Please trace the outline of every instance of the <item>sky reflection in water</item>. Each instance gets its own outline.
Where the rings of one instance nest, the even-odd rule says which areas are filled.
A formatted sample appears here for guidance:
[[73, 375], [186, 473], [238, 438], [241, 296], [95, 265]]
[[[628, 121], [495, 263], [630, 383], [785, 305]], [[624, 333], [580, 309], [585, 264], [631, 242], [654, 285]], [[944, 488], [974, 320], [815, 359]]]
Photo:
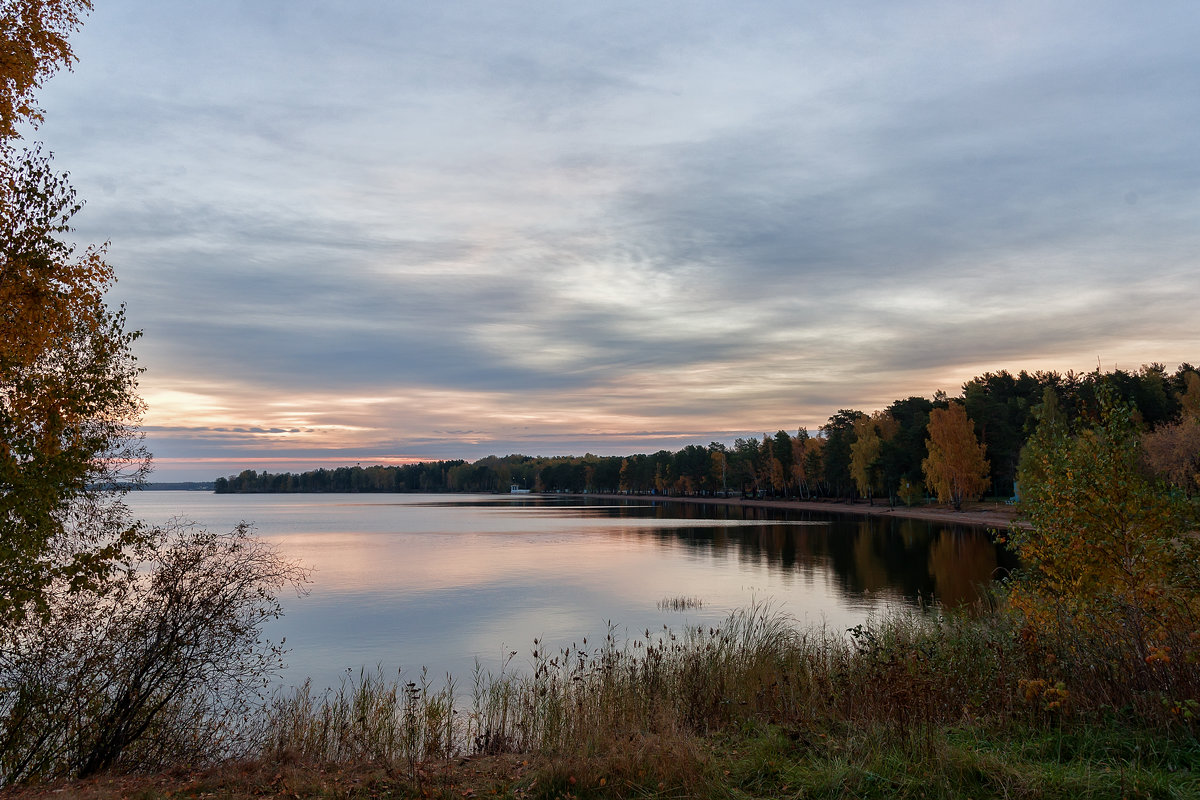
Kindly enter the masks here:
[[[286, 615], [269, 630], [271, 638], [285, 637], [291, 650], [285, 683], [294, 685], [310, 675], [318, 688], [335, 684], [346, 670], [381, 667], [415, 676], [423, 664], [438, 679], [447, 671], [467, 682], [476, 659], [495, 672], [513, 650], [512, 666], [523, 667], [535, 636], [553, 648], [602, 640], [611, 621], [620, 635], [714, 623], [733, 610], [766, 599], [803, 622], [841, 630], [861, 622], [869, 613], [933, 598], [952, 604], [972, 601], [978, 586], [1012, 563], [984, 531], [897, 519], [874, 519], [655, 503], [643, 498], [622, 506], [526, 496], [332, 495], [220, 495], [179, 492], [141, 492], [129, 498], [135, 515], [157, 524], [179, 514], [212, 529], [225, 529], [245, 520], [290, 557], [315, 568], [309, 595], [283, 597]], [[659, 601], [680, 595], [701, 598], [704, 607], [681, 612], [659, 610]]]

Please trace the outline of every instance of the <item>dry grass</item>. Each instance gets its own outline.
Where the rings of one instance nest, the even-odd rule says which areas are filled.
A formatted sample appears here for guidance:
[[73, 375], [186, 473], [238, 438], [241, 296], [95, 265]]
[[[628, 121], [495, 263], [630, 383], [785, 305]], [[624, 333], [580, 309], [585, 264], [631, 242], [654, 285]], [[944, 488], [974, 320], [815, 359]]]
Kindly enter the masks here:
[[[385, 763], [406, 764], [473, 753], [590, 753], [626, 736], [706, 735], [751, 720], [795, 727], [877, 724], [901, 731], [983, 720], [998, 723], [1044, 721], [1070, 712], [1079, 715], [1103, 712], [1117, 682], [1128, 691], [1126, 676], [1093, 670], [1066, 675], [1042, 647], [1028, 647], [1008, 617], [898, 613], [843, 632], [800, 628], [765, 604], [733, 613], [720, 626], [654, 631], [620, 642], [612, 631], [597, 649], [548, 651], [535, 639], [530, 671], [492, 674], [477, 668], [469, 697], [460, 696], [452, 679], [435, 688], [425, 675], [410, 684], [366, 672], [324, 696], [314, 696], [307, 686], [275, 701], [266, 720], [266, 754], [332, 762], [368, 759]], [[1042, 685], [1059, 686], [1088, 704], [1048, 709]], [[1175, 691], [1200, 671], [1195, 664], [1177, 663], [1161, 673]], [[1168, 716], [1152, 720], [1144, 703], [1138, 707], [1145, 721], [1166, 726], [1183, 723]], [[1146, 689], [1143, 694], [1158, 701], [1170, 696]]]
[[[897, 613], [844, 632], [801, 628], [765, 604], [734, 613], [720, 626], [651, 632], [620, 642], [612, 632], [596, 649], [547, 651], [535, 640], [530, 671], [492, 675], [477, 669], [470, 694], [456, 709], [453, 683], [435, 691], [426, 684], [387, 684], [369, 675], [322, 699], [304, 692], [278, 702], [269, 727], [276, 735], [264, 758], [296, 757], [309, 764], [370, 757], [419, 785], [419, 764], [472, 754], [489, 757], [520, 753], [535, 762], [534, 778], [505, 790], [544, 796], [709, 796], [733, 781], [773, 787], [764, 796], [799, 784], [833, 786], [853, 776], [863, 797], [880, 787], [863, 770], [913, 788], [934, 773], [960, 787], [1003, 786], [1013, 796], [1046, 794], [1048, 786], [1079, 786], [1070, 770], [1035, 764], [1011, 743], [1046, 735], [1088, 738], [1108, 728], [1158, 731], [1150, 737], [1169, 751], [1182, 741], [1179, 761], [1200, 766], [1194, 724], [1169, 709], [1133, 720], [1112, 707], [1052, 702], [1057, 692], [1082, 698], [1101, 697], [1095, 672], [1075, 674], [1073, 686], [1045, 677], [1057, 673], [1040, 650], [1026, 647], [1010, 616], [988, 612], [976, 614]], [[994, 740], [1002, 755], [983, 756], [954, 744], [956, 730]], [[1028, 793], [1018, 779], [1021, 769], [1033, 776]], [[768, 741], [774, 755], [753, 754]], [[1167, 696], [1158, 694], [1139, 705], [1143, 709]], [[1113, 761], [1110, 753], [1096, 757], [1098, 764]], [[1061, 752], [1036, 758], [1059, 759]]]
[[458, 707], [453, 679], [434, 689], [424, 675], [418, 684], [386, 680], [379, 674], [364, 673], [322, 697], [314, 697], [308, 685], [272, 704], [266, 723], [266, 752], [274, 757], [287, 753], [318, 761], [367, 759], [407, 764], [466, 753], [540, 752], [552, 754], [594, 748], [617, 732], [664, 734], [686, 730], [699, 732], [722, 726], [751, 707], [758, 708], [778, 694], [779, 676], [785, 661], [805, 660], [808, 649], [821, 646], [797, 633], [790, 620], [762, 604], [733, 614], [719, 626], [691, 628], [678, 634], [667, 629], [620, 642], [611, 629], [601, 646], [592, 651], [567, 648], [551, 653], [536, 639], [532, 645], [530, 671], [492, 674], [476, 667], [469, 706]]
[[[504, 797], [1059, 797], [1186, 796], [1200, 792], [1200, 749], [1194, 723], [1164, 709], [1155, 717], [1132, 718], [1125, 710], [1084, 703], [1097, 694], [1090, 674], [1075, 675], [1073, 684], [1048, 682], [1042, 651], [1027, 648], [1008, 616], [988, 612], [977, 615], [893, 614], [845, 632], [797, 628], [789, 618], [762, 604], [732, 615], [719, 626], [645, 633], [627, 641], [610, 634], [595, 649], [547, 651], [535, 641], [530, 671], [489, 673], [477, 668], [468, 692], [449, 680], [434, 686], [424, 674], [414, 683], [366, 672], [321, 696], [307, 686], [270, 704], [253, 757], [204, 772], [183, 772], [105, 787], [101, 782], [69, 785], [68, 794], [9, 794], [13, 797], [231, 798]], [[1052, 706], [1045, 688], [1059, 685], [1076, 701]], [[1046, 681], [1042, 691], [1030, 691], [1030, 681]]]

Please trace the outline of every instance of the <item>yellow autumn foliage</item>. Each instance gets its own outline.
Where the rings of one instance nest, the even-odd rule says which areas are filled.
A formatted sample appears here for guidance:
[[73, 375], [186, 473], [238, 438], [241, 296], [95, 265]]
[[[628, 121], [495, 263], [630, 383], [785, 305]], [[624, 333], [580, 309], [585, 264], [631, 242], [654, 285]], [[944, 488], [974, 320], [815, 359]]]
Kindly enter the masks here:
[[980, 497], [988, 486], [989, 463], [985, 456], [985, 448], [976, 438], [974, 427], [962, 403], [953, 400], [946, 409], [933, 409], [930, 413], [927, 445], [928, 455], [922, 463], [926, 486], [936, 494], [940, 502], [950, 503], [957, 511], [964, 500]]
[[89, 0], [0, 0], [0, 614], [16, 621], [30, 604], [45, 610], [45, 593], [55, 581], [75, 589], [90, 585], [111, 566], [135, 531], [119, 520], [114, 501], [98, 488], [121, 481], [140, 480], [149, 464], [135, 427], [142, 405], [136, 393], [138, 370], [129, 347], [137, 334], [125, 332], [123, 310], [108, 308], [104, 298], [115, 279], [102, 245], [78, 250], [66, 241], [72, 217], [82, 208], [65, 173], [57, 172], [38, 146], [19, 147], [16, 125], [42, 119], [32, 94], [50, 74], [74, 60], [66, 38], [90, 6]]
[[1095, 426], [1072, 435], [1058, 419], [1042, 425], [1028, 446], [1021, 467], [1022, 509], [1031, 527], [1009, 531], [1010, 541], [1025, 566], [1024, 574], [1010, 585], [1010, 605], [1024, 618], [1027, 635], [1093, 669], [1135, 680], [1152, 677], [1150, 670], [1170, 662], [1163, 655], [1183, 648], [1195, 654], [1196, 631], [1200, 629], [1200, 542], [1196, 530], [1193, 508], [1142, 472], [1139, 439], [1130, 407], [1116, 401], [1111, 393], [1101, 393], [1101, 417]]

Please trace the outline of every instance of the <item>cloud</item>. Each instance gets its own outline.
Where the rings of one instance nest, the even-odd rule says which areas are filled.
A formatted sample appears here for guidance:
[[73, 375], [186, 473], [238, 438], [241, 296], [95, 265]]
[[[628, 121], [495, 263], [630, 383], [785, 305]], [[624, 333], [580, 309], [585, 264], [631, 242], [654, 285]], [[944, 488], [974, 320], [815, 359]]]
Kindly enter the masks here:
[[550, 452], [646, 446], [820, 423], [837, 407], [880, 407], [896, 397], [950, 390], [978, 371], [1003, 368], [1089, 369], [1098, 353], [1108, 362], [1197, 360], [1191, 300], [1200, 290], [1196, 140], [1200, 111], [1187, 91], [1200, 67], [1194, 45], [1200, 14], [1183, 2], [1133, 10], [1121, 4], [1015, 4], [983, 10], [949, 3], [820, 5], [755, 2], [726, 7], [680, 3], [398, 5], [368, 1], [259, 7], [223, 1], [199, 9], [114, 2], [97, 9], [78, 38], [79, 67], [46, 87], [44, 137], [89, 204], [78, 220], [80, 241], [107, 241], [121, 280], [114, 294], [146, 334], [140, 344], [153, 445], [174, 457], [375, 452], [483, 455], [486, 448]]

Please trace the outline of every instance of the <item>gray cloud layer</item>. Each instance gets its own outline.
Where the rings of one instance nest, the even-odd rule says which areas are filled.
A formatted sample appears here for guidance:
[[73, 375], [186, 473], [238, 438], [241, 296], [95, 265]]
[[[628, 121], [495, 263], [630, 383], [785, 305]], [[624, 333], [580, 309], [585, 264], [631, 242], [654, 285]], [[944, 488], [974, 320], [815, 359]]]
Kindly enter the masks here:
[[578, 451], [819, 423], [833, 410], [946, 388], [979, 371], [1003, 367], [1086, 368], [1095, 363], [1195, 360], [1200, 341], [1192, 304], [1200, 291], [1197, 158], [1200, 12], [1185, 2], [1133, 9], [1126, 4], [780, 3], [401, 4], [382, 2], [182, 5], [129, 0], [101, 3], [77, 40], [78, 70], [55, 79], [42, 96], [50, 117], [40, 132], [90, 203], [79, 220], [81, 240], [109, 239], [132, 321], [143, 329], [151, 445], [171, 458], [369, 452], [453, 456], [505, 450]]

